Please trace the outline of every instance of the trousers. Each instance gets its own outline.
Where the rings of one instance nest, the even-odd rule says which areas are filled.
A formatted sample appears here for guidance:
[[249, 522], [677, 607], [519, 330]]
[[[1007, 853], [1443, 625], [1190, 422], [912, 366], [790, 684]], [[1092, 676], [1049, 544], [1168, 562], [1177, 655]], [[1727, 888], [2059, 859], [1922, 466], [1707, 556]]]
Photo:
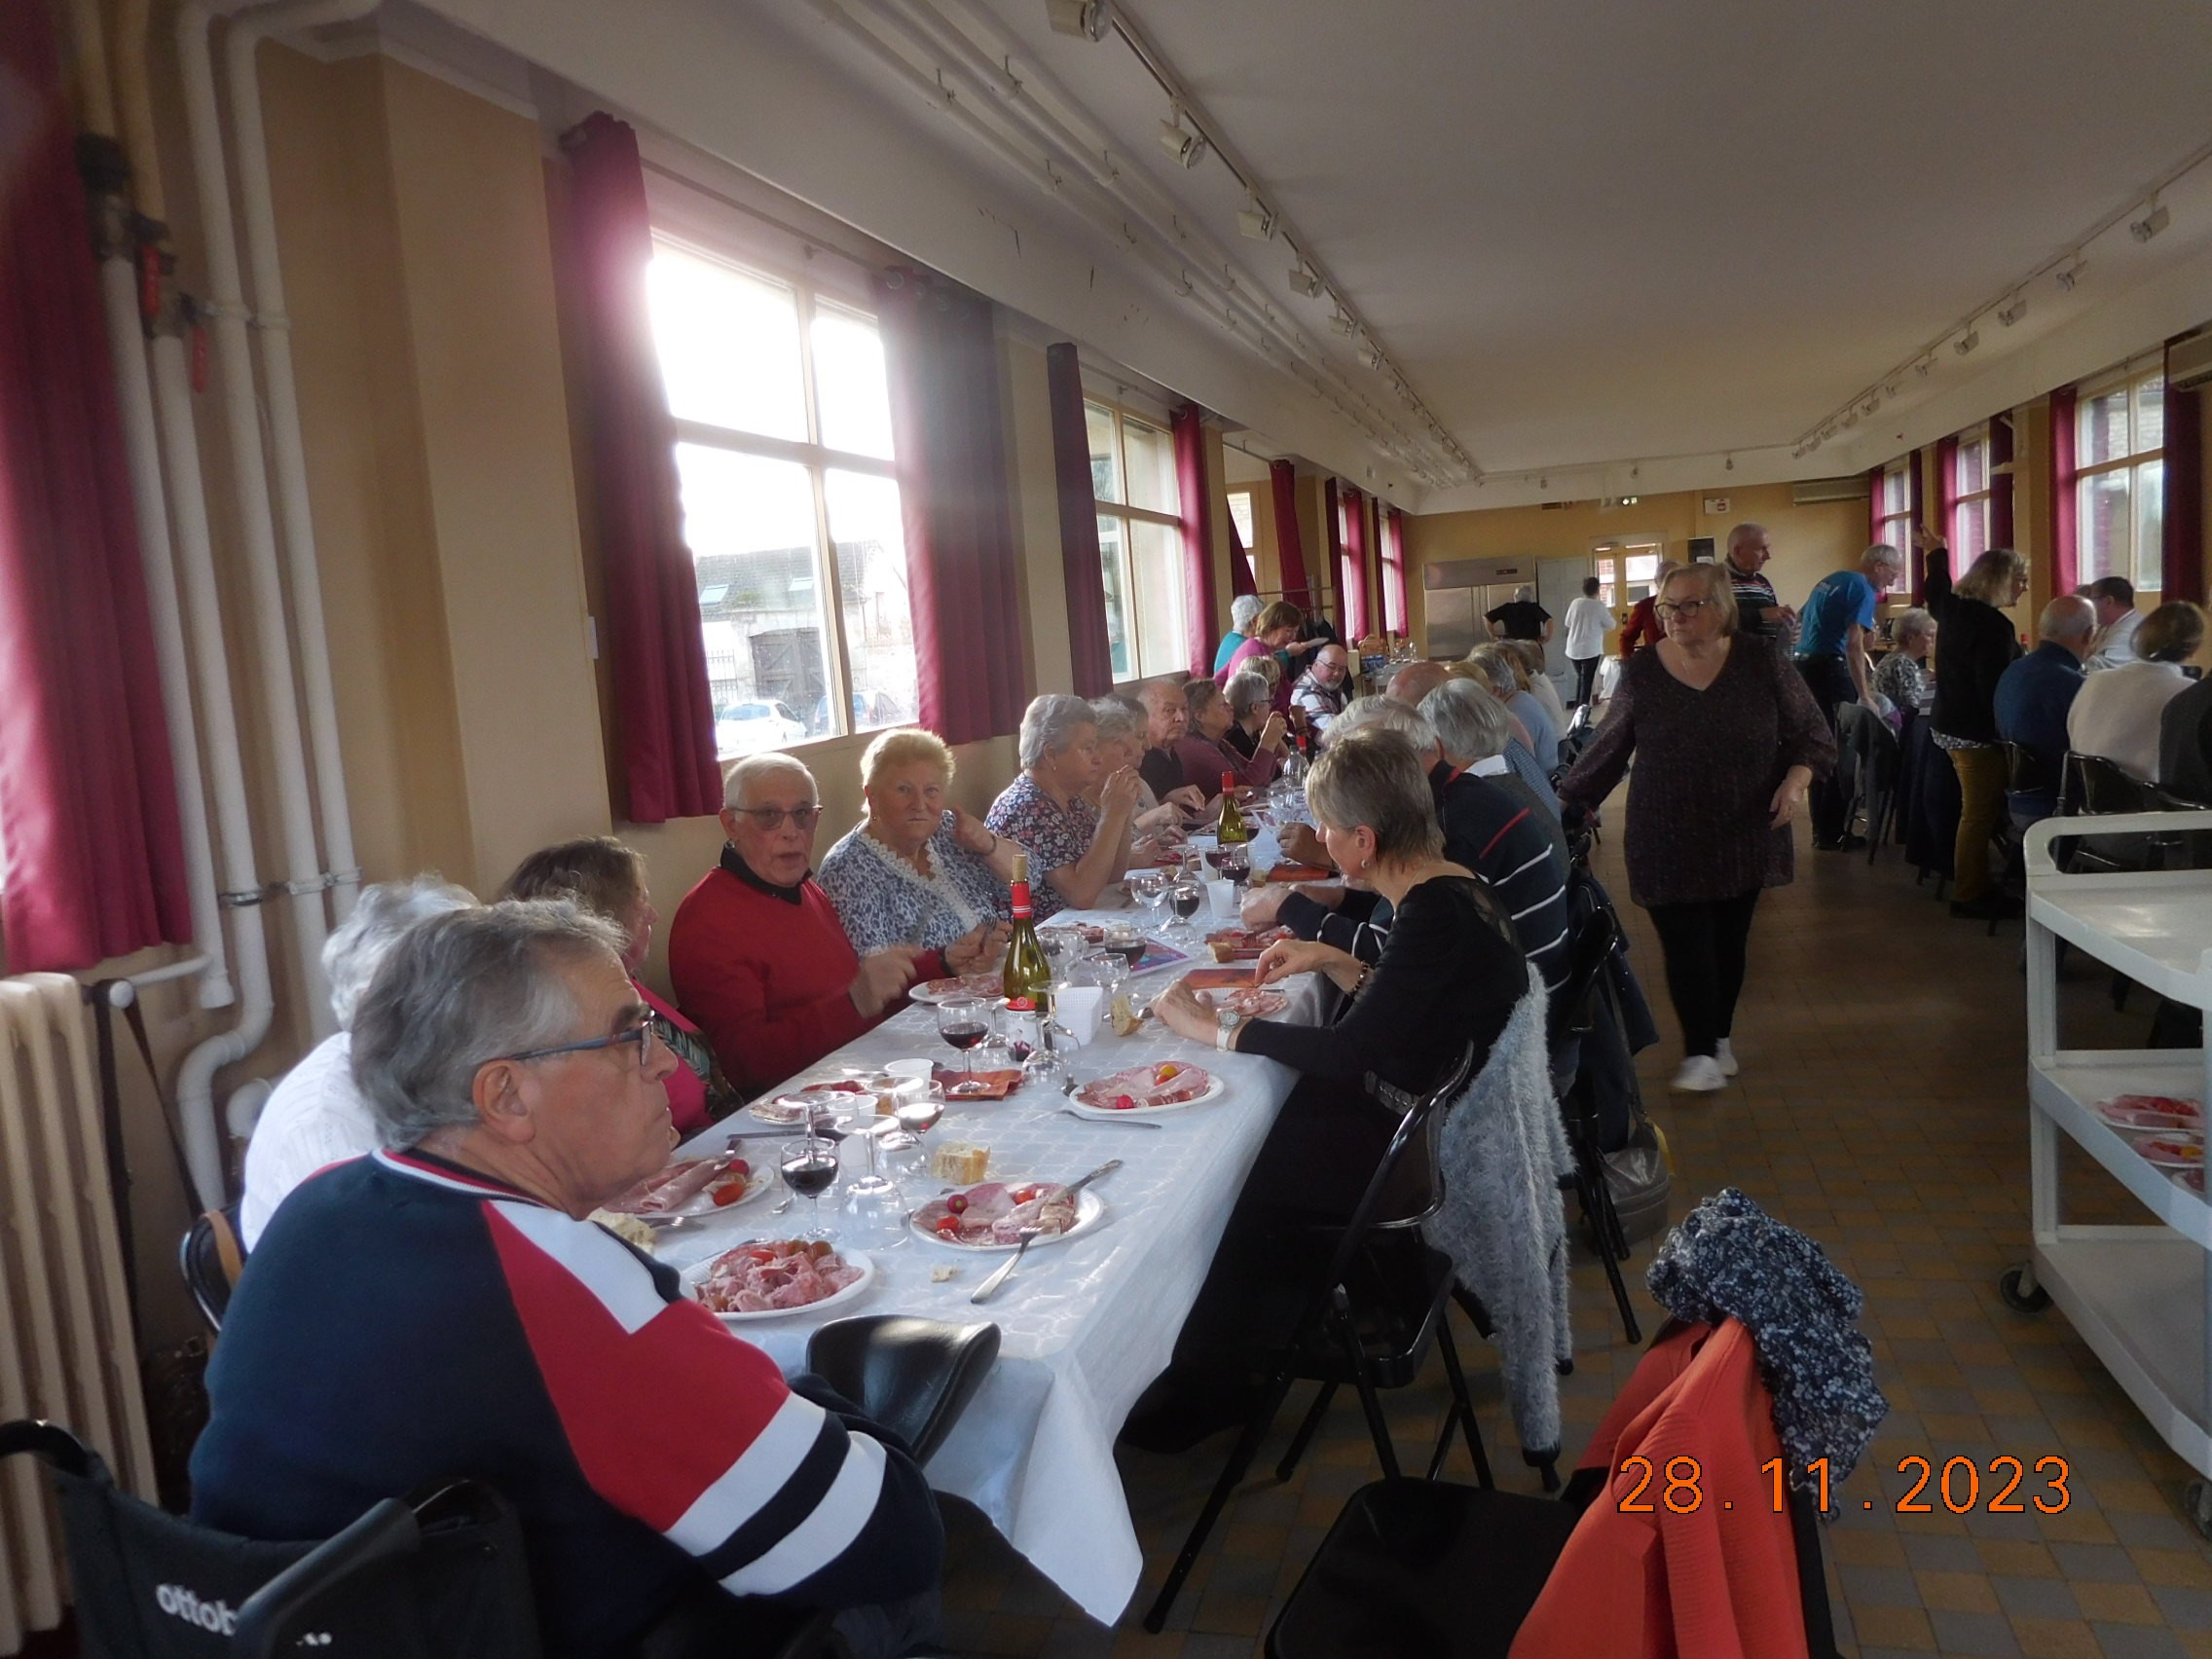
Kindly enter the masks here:
[[1568, 661], [1575, 673], [1576, 681], [1571, 706], [1580, 706], [1591, 701], [1598, 670], [1603, 661], [1602, 655], [1585, 658], [1570, 657]]
[[1983, 899], [1991, 890], [1990, 845], [2005, 804], [2006, 761], [2004, 751], [1994, 745], [1982, 748], [1947, 751], [1960, 782], [1961, 808], [1954, 849], [1954, 899], [1961, 903]]
[[1729, 1037], [1746, 972], [1748, 939], [1760, 892], [1757, 888], [1728, 900], [1650, 905], [1646, 907], [1660, 939], [1670, 995], [1682, 1029], [1686, 1055], [1713, 1056], [1718, 1041]]
[[[1826, 777], [1816, 778], [1809, 793], [1810, 817], [1816, 841], [1832, 843], [1842, 840], [1848, 832], [1855, 781], [1839, 763]], [[1796, 664], [1832, 735], [1836, 735], [1837, 708], [1857, 701], [1858, 692], [1842, 656], [1822, 655], [1799, 658]]]

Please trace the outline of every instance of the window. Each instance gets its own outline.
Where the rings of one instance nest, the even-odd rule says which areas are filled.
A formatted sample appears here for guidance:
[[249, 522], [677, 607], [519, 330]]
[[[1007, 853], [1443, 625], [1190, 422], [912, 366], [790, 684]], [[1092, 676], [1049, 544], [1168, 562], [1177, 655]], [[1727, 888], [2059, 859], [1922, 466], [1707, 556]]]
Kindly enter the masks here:
[[1984, 426], [1959, 437], [1954, 463], [1952, 521], [1948, 529], [1952, 570], [1963, 573], [1990, 545], [1991, 447], [1988, 428]]
[[1253, 493], [1249, 490], [1234, 490], [1227, 495], [1229, 512], [1240, 544], [1249, 556], [1254, 549], [1256, 536], [1253, 501]]
[[2085, 583], [2111, 574], [2129, 579], [2136, 588], [2157, 591], [2162, 584], [2163, 393], [2162, 360], [2157, 357], [2130, 366], [2114, 380], [2081, 389], [2077, 404], [2076, 498], [2079, 579]]
[[1900, 556], [1898, 581], [1902, 582], [1904, 571], [1909, 568], [1914, 527], [1911, 508], [1911, 467], [1917, 463], [1917, 453], [1889, 463], [1880, 480], [1880, 527], [1877, 539], [1898, 549]]
[[1111, 406], [1086, 401], [1086, 413], [1099, 532], [1112, 672], [1117, 680], [1153, 677], [1190, 667], [1185, 609], [1183, 541], [1173, 443], [1167, 431]]
[[686, 541], [694, 558], [719, 753], [725, 757], [912, 720], [918, 702], [912, 625], [882, 343], [873, 317], [803, 284], [743, 267], [667, 237], [658, 237], [647, 281], [651, 319], [670, 407], [678, 427], [677, 461]]
[[1593, 544], [1593, 573], [1600, 579], [1599, 600], [1609, 608], [1625, 610], [1651, 592], [1664, 552], [1664, 544], [1656, 538], [1624, 540], [1606, 539]]

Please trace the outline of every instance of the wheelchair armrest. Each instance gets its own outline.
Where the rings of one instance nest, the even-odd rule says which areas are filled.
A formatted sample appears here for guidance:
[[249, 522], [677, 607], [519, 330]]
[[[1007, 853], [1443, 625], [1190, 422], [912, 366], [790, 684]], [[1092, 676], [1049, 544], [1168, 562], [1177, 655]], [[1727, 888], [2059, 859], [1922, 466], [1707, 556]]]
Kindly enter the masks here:
[[324, 1599], [368, 1569], [413, 1554], [421, 1545], [421, 1529], [415, 1513], [405, 1502], [387, 1498], [374, 1506], [351, 1525], [283, 1571], [252, 1595], [239, 1611], [232, 1650], [242, 1659], [275, 1659], [289, 1652]]

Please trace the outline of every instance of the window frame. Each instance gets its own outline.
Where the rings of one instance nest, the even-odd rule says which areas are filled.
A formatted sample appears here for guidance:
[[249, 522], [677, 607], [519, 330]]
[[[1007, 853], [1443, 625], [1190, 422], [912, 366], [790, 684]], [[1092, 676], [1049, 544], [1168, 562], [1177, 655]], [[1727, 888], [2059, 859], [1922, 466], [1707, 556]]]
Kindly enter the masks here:
[[[859, 302], [848, 285], [823, 279], [817, 271], [796, 269], [709, 237], [682, 215], [664, 216], [656, 211], [649, 226], [654, 252], [665, 250], [716, 266], [747, 279], [787, 289], [793, 294], [806, 439], [793, 440], [670, 415], [677, 443], [801, 465], [807, 474], [813, 511], [815, 574], [821, 599], [825, 689], [830, 703], [829, 728], [781, 747], [791, 751], [916, 723], [918, 707], [886, 726], [857, 726], [853, 716], [854, 677], [843, 585], [828, 498], [827, 476], [830, 470], [866, 474], [899, 483], [897, 461], [835, 448], [820, 442], [822, 428], [813, 334], [815, 319], [824, 311], [860, 321], [881, 332], [878, 313]], [[748, 700], [776, 701], [757, 690]], [[720, 754], [718, 741], [718, 762], [737, 757]]]
[[[1912, 487], [1911, 468], [1917, 464], [1918, 451], [1885, 464], [1879, 483], [1881, 512], [1875, 540], [1896, 547], [1900, 557], [1896, 582], [1878, 596], [1884, 598], [1899, 590], [1906, 581], [1913, 542]], [[1896, 484], [1897, 503], [1892, 505], [1892, 482]]]
[[[1183, 639], [1180, 648], [1169, 655], [1176, 666], [1147, 673], [1138, 612], [1134, 541], [1129, 526], [1139, 523], [1157, 526], [1173, 533], [1177, 549], [1187, 557], [1180, 504], [1181, 483], [1179, 476], [1174, 480], [1179, 511], [1170, 513], [1099, 498], [1094, 485], [1092, 506], [1097, 517], [1118, 517], [1124, 524], [1119, 543], [1119, 568], [1129, 656], [1129, 673], [1114, 682], [1119, 687], [1135, 684], [1189, 665], [1192, 655], [1187, 599], [1179, 583], [1168, 584]], [[1112, 421], [1115, 469], [1124, 497], [1130, 495], [1125, 424], [1132, 421], [1173, 442], [1172, 426], [1147, 413], [1085, 390], [1083, 399], [1088, 414], [1094, 410], [1108, 415]]]
[[[2146, 550], [2136, 543], [2142, 516], [2141, 476], [2145, 466], [2157, 466], [2161, 527], [2166, 508], [2162, 406], [2166, 395], [2163, 352], [2142, 355], [2109, 372], [2078, 384], [2076, 392], [2073, 498], [2069, 507], [2075, 518], [2078, 568], [2085, 559], [2083, 504], [2092, 480], [2124, 474], [2128, 488], [2129, 547], [2131, 570], [2099, 573], [2123, 577], [2138, 593], [2162, 594], [2162, 547], [2150, 549], [2150, 567], [2157, 580], [2140, 580]], [[2087, 449], [2083, 429], [2094, 402], [2123, 388], [2126, 392], [2128, 412], [2128, 452], [2103, 461], [2087, 462], [2081, 459]], [[2135, 449], [2136, 425], [2144, 388], [2156, 381], [2161, 399], [2160, 443], [2148, 449]], [[2080, 579], [2094, 580], [2084, 572]]]
[[[1990, 424], [1984, 423], [1958, 434], [1953, 458], [1952, 498], [1949, 524], [1943, 528], [1957, 567], [1961, 571], [1990, 546], [1990, 505], [1995, 488]], [[1978, 448], [1981, 458], [1981, 487], [1969, 491], [1956, 488], [1970, 450]], [[1965, 510], [1978, 507], [1980, 515], [1979, 546], [1972, 557], [1962, 551], [1970, 542], [1962, 533], [1962, 515]]]

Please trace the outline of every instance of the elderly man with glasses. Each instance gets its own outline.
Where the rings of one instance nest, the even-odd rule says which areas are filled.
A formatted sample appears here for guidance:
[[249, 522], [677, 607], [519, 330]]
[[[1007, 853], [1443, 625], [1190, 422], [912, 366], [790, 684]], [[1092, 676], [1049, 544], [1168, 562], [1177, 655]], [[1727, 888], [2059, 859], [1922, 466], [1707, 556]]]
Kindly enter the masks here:
[[403, 934], [380, 967], [353, 1019], [351, 1064], [385, 1149], [312, 1176], [276, 1212], [238, 1289], [208, 1381], [212, 1414], [191, 1466], [195, 1519], [259, 1540], [332, 1536], [375, 1502], [458, 1474], [485, 1480], [518, 1510], [547, 1654], [764, 1652], [802, 1608], [832, 1608], [853, 1651], [887, 1656], [929, 1635], [942, 1557], [942, 1525], [920, 1470], [902, 1446], [814, 1381], [786, 1377], [684, 1292], [676, 1273], [589, 1221], [591, 1212], [661, 1168], [676, 1139], [664, 1084], [676, 1061], [623, 968], [621, 929], [567, 901], [509, 902], [434, 916]]
[[853, 949], [830, 899], [811, 876], [820, 811], [815, 779], [801, 761], [776, 753], [743, 758], [728, 773], [721, 822], [727, 839], [719, 861], [680, 903], [669, 933], [669, 971], [680, 1007], [696, 1022], [739, 1088], [750, 1096], [773, 1088], [874, 1025], [895, 1008], [919, 972], [920, 946], [895, 943], [862, 957]]

